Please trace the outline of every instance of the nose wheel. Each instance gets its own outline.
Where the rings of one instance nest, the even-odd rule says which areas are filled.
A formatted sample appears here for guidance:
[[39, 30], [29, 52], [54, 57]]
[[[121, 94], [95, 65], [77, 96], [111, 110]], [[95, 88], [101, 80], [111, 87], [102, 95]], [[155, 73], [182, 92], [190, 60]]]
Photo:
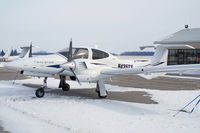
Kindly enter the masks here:
[[40, 98], [44, 96], [45, 92], [44, 93], [44, 88], [40, 88], [38, 89], [37, 89], [35, 93], [36, 97]]
[[45, 92], [44, 90], [47, 86], [47, 77], [45, 77], [43, 81], [43, 86], [38, 89], [37, 89], [35, 93], [36, 97], [41, 98], [44, 96]]

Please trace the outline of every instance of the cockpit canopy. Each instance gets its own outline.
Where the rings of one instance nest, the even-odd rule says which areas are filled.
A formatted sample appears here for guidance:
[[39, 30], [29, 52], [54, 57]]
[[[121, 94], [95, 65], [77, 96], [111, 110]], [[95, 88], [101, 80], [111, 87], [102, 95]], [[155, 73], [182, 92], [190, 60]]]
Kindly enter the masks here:
[[[89, 57], [89, 50], [86, 48], [72, 48], [72, 59], [88, 59]], [[92, 57], [89, 58], [92, 58], [94, 60], [101, 59], [109, 57], [109, 54], [103, 51], [97, 49], [93, 49], [93, 47], [91, 50], [92, 54], [91, 52]], [[59, 51], [58, 53], [68, 58], [69, 50], [70, 49], [66, 48], [64, 49]]]
[[[72, 59], [88, 59], [88, 57], [89, 53], [87, 48], [72, 48]], [[69, 49], [67, 48], [64, 49], [58, 52], [60, 54], [68, 58], [69, 53]]]

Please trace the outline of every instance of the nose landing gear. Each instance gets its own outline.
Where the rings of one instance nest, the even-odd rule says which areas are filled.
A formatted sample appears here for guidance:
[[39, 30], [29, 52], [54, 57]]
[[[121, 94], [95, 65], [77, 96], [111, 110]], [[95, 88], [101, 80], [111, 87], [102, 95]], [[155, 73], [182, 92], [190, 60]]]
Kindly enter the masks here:
[[42, 88], [37, 89], [35, 93], [35, 95], [39, 98], [43, 97], [45, 93], [44, 90], [44, 88], [40, 87]]
[[44, 90], [47, 86], [47, 77], [45, 77], [43, 81], [43, 86], [37, 89], [35, 93], [36, 97], [40, 98], [44, 96], [45, 92]]

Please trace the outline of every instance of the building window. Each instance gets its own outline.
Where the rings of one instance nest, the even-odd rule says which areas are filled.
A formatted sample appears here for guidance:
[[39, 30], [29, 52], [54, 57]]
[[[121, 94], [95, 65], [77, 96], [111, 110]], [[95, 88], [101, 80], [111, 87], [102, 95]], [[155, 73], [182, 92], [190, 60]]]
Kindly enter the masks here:
[[200, 64], [200, 49], [169, 49], [168, 58], [168, 65], [172, 65], [185, 64]]

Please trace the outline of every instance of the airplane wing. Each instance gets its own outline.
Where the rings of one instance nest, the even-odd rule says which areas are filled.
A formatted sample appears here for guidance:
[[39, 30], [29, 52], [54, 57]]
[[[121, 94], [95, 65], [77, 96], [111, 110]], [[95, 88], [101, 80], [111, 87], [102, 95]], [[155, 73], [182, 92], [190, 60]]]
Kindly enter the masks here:
[[179, 65], [163, 66], [165, 67], [161, 66], [156, 66], [144, 67], [134, 68], [120, 69], [114, 68], [101, 71], [101, 74], [104, 75], [112, 75], [110, 76], [114, 75], [125, 74], [123, 75], [132, 74], [147, 74], [156, 73], [173, 72], [181, 72], [189, 70], [200, 70], [200, 64], [192, 64], [187, 65]]

